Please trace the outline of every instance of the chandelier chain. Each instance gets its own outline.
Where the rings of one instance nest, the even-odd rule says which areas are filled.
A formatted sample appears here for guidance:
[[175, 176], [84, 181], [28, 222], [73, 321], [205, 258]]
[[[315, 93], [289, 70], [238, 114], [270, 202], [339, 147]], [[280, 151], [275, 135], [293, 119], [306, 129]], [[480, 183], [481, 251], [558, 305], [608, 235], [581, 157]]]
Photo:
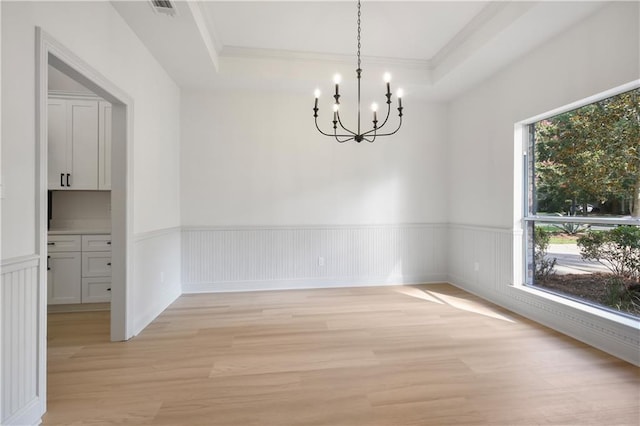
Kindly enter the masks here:
[[357, 9], [358, 7], [357, 20], [357, 53], [357, 57], [358, 69], [362, 68], [361, 67], [361, 56], [360, 52], [361, 48], [361, 5], [360, 0], [358, 0]]

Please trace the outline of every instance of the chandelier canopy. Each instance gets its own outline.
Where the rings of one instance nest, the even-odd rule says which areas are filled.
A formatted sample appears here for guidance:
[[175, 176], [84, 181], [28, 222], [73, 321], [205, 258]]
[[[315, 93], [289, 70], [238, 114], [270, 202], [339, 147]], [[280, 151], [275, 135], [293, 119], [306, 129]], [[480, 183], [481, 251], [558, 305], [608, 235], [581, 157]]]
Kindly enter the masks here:
[[373, 113], [372, 127], [364, 132], [361, 128], [361, 76], [362, 72], [361, 65], [361, 2], [358, 0], [357, 5], [357, 67], [356, 71], [357, 79], [357, 130], [355, 131], [348, 129], [343, 125], [340, 114], [340, 100], [339, 85], [342, 77], [338, 74], [334, 75], [335, 91], [333, 109], [333, 133], [321, 130], [318, 124], [318, 100], [321, 94], [319, 89], [315, 89], [314, 119], [317, 130], [323, 135], [335, 138], [337, 142], [342, 143], [354, 140], [358, 143], [365, 141], [372, 143], [377, 137], [394, 135], [399, 130], [402, 124], [403, 109], [402, 104], [402, 89], [398, 89], [396, 96], [398, 104], [397, 108], [399, 120], [397, 128], [391, 132], [385, 133], [379, 133], [383, 127], [387, 124], [390, 114], [392, 93], [390, 87], [391, 76], [388, 72], [384, 74], [383, 79], [386, 84], [386, 98], [387, 110], [386, 115], [382, 124], [378, 126], [378, 119], [377, 114], [378, 106], [375, 102], [371, 106]]

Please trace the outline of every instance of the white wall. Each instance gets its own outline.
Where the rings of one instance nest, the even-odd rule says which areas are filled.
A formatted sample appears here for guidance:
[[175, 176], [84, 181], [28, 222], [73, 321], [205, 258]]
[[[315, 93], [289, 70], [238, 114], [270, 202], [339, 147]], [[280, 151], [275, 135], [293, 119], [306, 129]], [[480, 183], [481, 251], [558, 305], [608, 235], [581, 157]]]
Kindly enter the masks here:
[[[181, 200], [183, 225], [193, 226], [372, 224], [421, 223], [446, 222], [446, 168], [442, 161], [445, 151], [445, 110], [440, 106], [409, 98], [405, 100], [405, 124], [395, 137], [381, 138], [372, 144], [364, 142], [339, 144], [332, 139], [319, 135], [313, 124], [313, 87], [308, 94], [262, 91], [185, 92], [182, 96], [182, 196]], [[328, 131], [330, 120], [330, 107], [327, 103], [321, 113], [322, 123]], [[349, 110], [345, 105], [344, 118], [350, 119]], [[370, 119], [367, 106], [364, 118]]]
[[105, 2], [2, 2], [3, 12], [2, 34], [3, 52], [2, 93], [3, 111], [3, 167], [6, 191], [3, 219], [7, 233], [3, 235], [4, 257], [11, 257], [32, 253], [34, 249], [34, 194], [35, 132], [34, 128], [35, 70], [34, 62], [35, 26], [39, 26], [88, 63], [134, 99], [134, 180], [135, 196], [133, 229], [135, 233], [176, 226], [180, 223], [179, 198], [179, 116], [180, 94], [177, 87], [111, 6]]
[[[511, 286], [514, 279], [520, 281], [519, 261], [522, 248], [519, 232], [520, 221], [514, 218], [514, 147], [514, 123], [640, 78], [640, 43], [639, 4], [635, 2], [609, 4], [577, 25], [540, 47], [451, 103], [449, 113], [448, 187], [449, 191], [449, 218], [452, 223], [449, 249], [450, 281], [482, 296], [637, 364], [640, 360], [637, 329], [576, 311], [554, 301], [537, 297]], [[473, 270], [477, 262], [480, 270]]]
[[449, 164], [450, 222], [457, 223], [512, 227], [513, 183], [514, 123], [640, 78], [640, 58], [637, 2], [610, 3], [575, 27], [565, 32], [492, 77], [465, 95], [451, 103], [449, 114], [450, 143]]
[[3, 12], [2, 40], [3, 68], [2, 76], [3, 96], [3, 168], [6, 196], [3, 206], [3, 256], [7, 258], [34, 253], [35, 171], [35, 93], [35, 67], [34, 63], [35, 27], [39, 26], [94, 68], [134, 100], [133, 147], [133, 177], [134, 199], [132, 228], [135, 234], [176, 227], [180, 225], [179, 186], [180, 93], [178, 88], [108, 2], [2, 2]]
[[[133, 223], [129, 224], [133, 234], [146, 237], [133, 242], [135, 280], [129, 281], [128, 320], [134, 334], [139, 331], [180, 294], [180, 259], [175, 252], [180, 236], [174, 230], [180, 225], [179, 190], [180, 90], [108, 2], [13, 2], [1, 1], [2, 11], [2, 172], [5, 195], [2, 205], [2, 260], [29, 258], [39, 255], [35, 232], [36, 227], [35, 54], [35, 27], [39, 26], [133, 100], [133, 136], [129, 143], [133, 144], [132, 170], [133, 196]], [[22, 412], [29, 407], [23, 407], [15, 412], [2, 411], [0, 421], [9, 423], [18, 418], [22, 421], [33, 412]], [[167, 271], [163, 280], [156, 274], [145, 274], [159, 263], [163, 264]], [[19, 311], [27, 308], [17, 304], [21, 301], [4, 298], [2, 310], [15, 305]], [[164, 230], [177, 236], [172, 239], [163, 238]], [[44, 388], [38, 390], [39, 399], [44, 396]], [[9, 371], [18, 367], [11, 365], [2, 369]], [[25, 342], [32, 340], [33, 336], [24, 335]], [[39, 345], [41, 355], [45, 349]]]
[[[438, 256], [446, 244], [446, 171], [444, 161], [446, 120], [444, 107], [409, 97], [405, 99], [405, 124], [395, 137], [378, 139], [373, 144], [349, 142], [341, 144], [316, 132], [313, 120], [313, 96], [311, 87], [307, 94], [287, 90], [187, 92], [182, 95], [181, 181], [183, 232], [183, 291], [227, 291], [408, 283], [442, 281], [446, 274], [446, 261]], [[329, 102], [326, 96], [320, 112], [323, 129], [329, 130], [331, 115]], [[354, 110], [347, 107], [348, 96], [344, 96], [343, 118], [355, 121]], [[363, 115], [369, 121], [371, 114], [367, 106]]]

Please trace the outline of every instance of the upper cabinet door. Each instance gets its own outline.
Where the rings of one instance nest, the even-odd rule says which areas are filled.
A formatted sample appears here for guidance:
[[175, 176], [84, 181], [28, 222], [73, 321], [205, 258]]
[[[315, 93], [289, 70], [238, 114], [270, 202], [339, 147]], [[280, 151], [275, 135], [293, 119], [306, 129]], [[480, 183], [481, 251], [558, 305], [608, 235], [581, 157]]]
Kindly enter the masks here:
[[98, 102], [89, 100], [69, 100], [68, 118], [71, 122], [70, 134], [71, 138], [72, 162], [69, 182], [66, 182], [70, 189], [81, 190], [85, 190], [98, 189]]
[[111, 106], [108, 102], [85, 99], [66, 99], [50, 98], [48, 104], [48, 188], [54, 190], [111, 190]]
[[111, 190], [111, 143], [112, 123], [111, 119], [112, 115], [112, 106], [107, 102], [99, 102], [99, 128], [98, 151], [98, 157], [99, 161], [98, 168], [98, 189], [103, 190]]
[[68, 137], [67, 114], [67, 101], [63, 99], [49, 99], [48, 104], [48, 189], [54, 190], [61, 189], [66, 189], [66, 174], [69, 173], [68, 160], [70, 160], [70, 148], [67, 144]]

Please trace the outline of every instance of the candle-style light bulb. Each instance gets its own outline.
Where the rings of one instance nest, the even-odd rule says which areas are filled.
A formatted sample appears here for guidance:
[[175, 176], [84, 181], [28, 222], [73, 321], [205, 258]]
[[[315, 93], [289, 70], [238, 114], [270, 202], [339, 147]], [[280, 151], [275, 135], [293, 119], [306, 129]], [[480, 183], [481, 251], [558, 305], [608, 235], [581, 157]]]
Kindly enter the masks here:
[[386, 84], [387, 95], [390, 95], [390, 86], [391, 74], [388, 72], [387, 72], [383, 75], [383, 79]]
[[314, 92], [314, 96], [316, 99], [320, 97], [321, 93], [321, 91], [320, 90], [316, 88]]
[[338, 96], [339, 96], [339, 85], [341, 81], [341, 76], [340, 74], [336, 74], [334, 75], [335, 91], [335, 95]]
[[402, 108], [402, 98], [404, 94], [403, 90], [400, 87], [397, 92], [398, 102], [399, 109], [400, 108]]
[[373, 112], [373, 117], [374, 127], [377, 122], [377, 113], [378, 107], [377, 103], [372, 103], [371, 108]]
[[334, 104], [333, 107], [333, 121], [336, 122], [337, 120], [337, 114], [339, 109], [339, 105], [338, 104]]
[[378, 106], [377, 103], [372, 103], [371, 108], [373, 112], [375, 112], [378, 110]]

